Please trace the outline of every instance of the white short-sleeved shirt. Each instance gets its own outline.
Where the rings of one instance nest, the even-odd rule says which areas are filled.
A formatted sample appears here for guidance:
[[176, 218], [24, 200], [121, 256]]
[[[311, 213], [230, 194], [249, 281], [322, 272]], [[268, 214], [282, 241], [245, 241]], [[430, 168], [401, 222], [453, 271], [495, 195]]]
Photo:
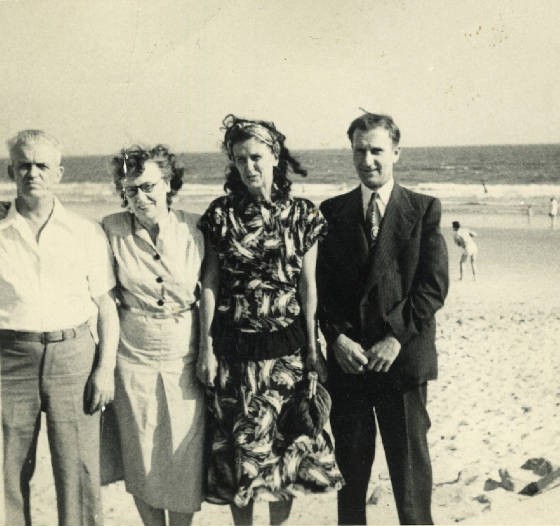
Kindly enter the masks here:
[[155, 245], [147, 232], [131, 212], [122, 212], [105, 217], [102, 222], [103, 227], [107, 234], [114, 256], [118, 284], [117, 293], [122, 306], [134, 310], [165, 315], [176, 313], [189, 308], [196, 300], [196, 290], [200, 277], [201, 264], [204, 253], [204, 241], [202, 233], [195, 227], [199, 216], [180, 210], [171, 210], [164, 220], [159, 223], [159, 232]]
[[115, 281], [110, 250], [106, 237], [99, 225], [65, 209], [55, 197], [53, 211], [37, 241], [28, 223], [18, 212], [13, 200], [6, 216], [0, 220], [0, 329], [28, 331], [52, 331], [79, 326], [98, 312], [93, 299], [115, 288]]
[[[376, 190], [377, 194], [377, 204], [380, 217], [383, 218], [390, 199], [394, 184], [394, 180], [392, 177], [388, 182]], [[366, 218], [366, 214], [373, 191], [362, 183], [361, 184], [362, 203], [363, 211], [363, 217]]]

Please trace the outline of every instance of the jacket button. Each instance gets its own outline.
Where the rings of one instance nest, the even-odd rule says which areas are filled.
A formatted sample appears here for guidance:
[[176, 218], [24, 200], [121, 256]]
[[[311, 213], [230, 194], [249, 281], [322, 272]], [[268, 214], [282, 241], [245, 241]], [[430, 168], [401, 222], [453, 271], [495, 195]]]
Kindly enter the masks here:
[[163, 282], [163, 278], [160, 276], [159, 275], [156, 279], [157, 284], [158, 283], [162, 283]]
[[153, 259], [156, 260], [156, 261], [161, 259], [161, 256], [160, 255], [156, 253], [155, 255], [154, 253]]
[[163, 306], [164, 305], [164, 301], [161, 299], [160, 298], [157, 302], [158, 307], [159, 306]]

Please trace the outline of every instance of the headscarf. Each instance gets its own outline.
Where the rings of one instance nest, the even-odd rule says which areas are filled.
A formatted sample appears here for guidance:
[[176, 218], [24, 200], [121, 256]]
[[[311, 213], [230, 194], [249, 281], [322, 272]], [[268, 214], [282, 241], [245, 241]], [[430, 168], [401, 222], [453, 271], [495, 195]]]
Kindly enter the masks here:
[[224, 146], [230, 160], [233, 160], [233, 140], [237, 131], [242, 132], [260, 141], [269, 146], [276, 157], [280, 156], [281, 149], [286, 137], [277, 130], [273, 122], [263, 121], [256, 121], [240, 118], [232, 114], [228, 114], [223, 121], [223, 129], [225, 130], [224, 141]]

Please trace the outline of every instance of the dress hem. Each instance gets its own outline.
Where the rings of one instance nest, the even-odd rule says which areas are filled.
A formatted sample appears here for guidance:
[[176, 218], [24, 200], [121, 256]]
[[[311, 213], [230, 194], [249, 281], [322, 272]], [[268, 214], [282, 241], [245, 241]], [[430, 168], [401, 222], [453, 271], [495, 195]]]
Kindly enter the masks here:
[[131, 495], [140, 499], [150, 506], [156, 509], [163, 509], [174, 512], [179, 513], [195, 513], [201, 511], [201, 505], [206, 500], [202, 497], [198, 503], [198, 506], [194, 506], [188, 509], [183, 508], [181, 509], [176, 509], [179, 507], [169, 507], [169, 505], [164, 505], [160, 503], [155, 503], [154, 501], [138, 492], [132, 491], [127, 488], [125, 482], [125, 488], [127, 492]]
[[338, 482], [332, 486], [321, 489], [307, 488], [303, 487], [302, 484], [293, 484], [281, 490], [286, 495], [279, 496], [274, 498], [268, 493], [264, 492], [267, 496], [257, 494], [257, 495], [250, 498], [247, 503], [241, 506], [235, 503], [235, 499], [228, 500], [218, 497], [206, 496], [204, 499], [205, 502], [216, 505], [231, 505], [233, 504], [239, 507], [245, 507], [251, 502], [278, 502], [291, 500], [299, 496], [303, 496], [311, 494], [324, 494], [333, 491], [339, 491], [344, 486], [344, 482]]

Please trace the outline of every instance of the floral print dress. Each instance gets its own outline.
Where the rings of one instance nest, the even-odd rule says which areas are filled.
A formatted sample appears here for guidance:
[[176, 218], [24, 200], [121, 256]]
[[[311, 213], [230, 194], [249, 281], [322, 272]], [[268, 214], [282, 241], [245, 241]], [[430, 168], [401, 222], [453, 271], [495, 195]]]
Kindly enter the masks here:
[[214, 389], [210, 391], [208, 442], [210, 447], [206, 497], [209, 502], [245, 506], [252, 500], [285, 500], [305, 491], [321, 492], [342, 487], [343, 480], [335, 461], [331, 438], [325, 429], [315, 438], [307, 435], [293, 436], [280, 426], [282, 412], [294, 396], [296, 387], [304, 378], [303, 355], [306, 339], [302, 312], [297, 291], [304, 255], [326, 229], [326, 222], [316, 207], [307, 199], [287, 197], [271, 202], [257, 202], [248, 196], [238, 201], [228, 194], [213, 201], [198, 224], [218, 254], [220, 269], [220, 286], [213, 329], [214, 349], [218, 359], [218, 371]]

